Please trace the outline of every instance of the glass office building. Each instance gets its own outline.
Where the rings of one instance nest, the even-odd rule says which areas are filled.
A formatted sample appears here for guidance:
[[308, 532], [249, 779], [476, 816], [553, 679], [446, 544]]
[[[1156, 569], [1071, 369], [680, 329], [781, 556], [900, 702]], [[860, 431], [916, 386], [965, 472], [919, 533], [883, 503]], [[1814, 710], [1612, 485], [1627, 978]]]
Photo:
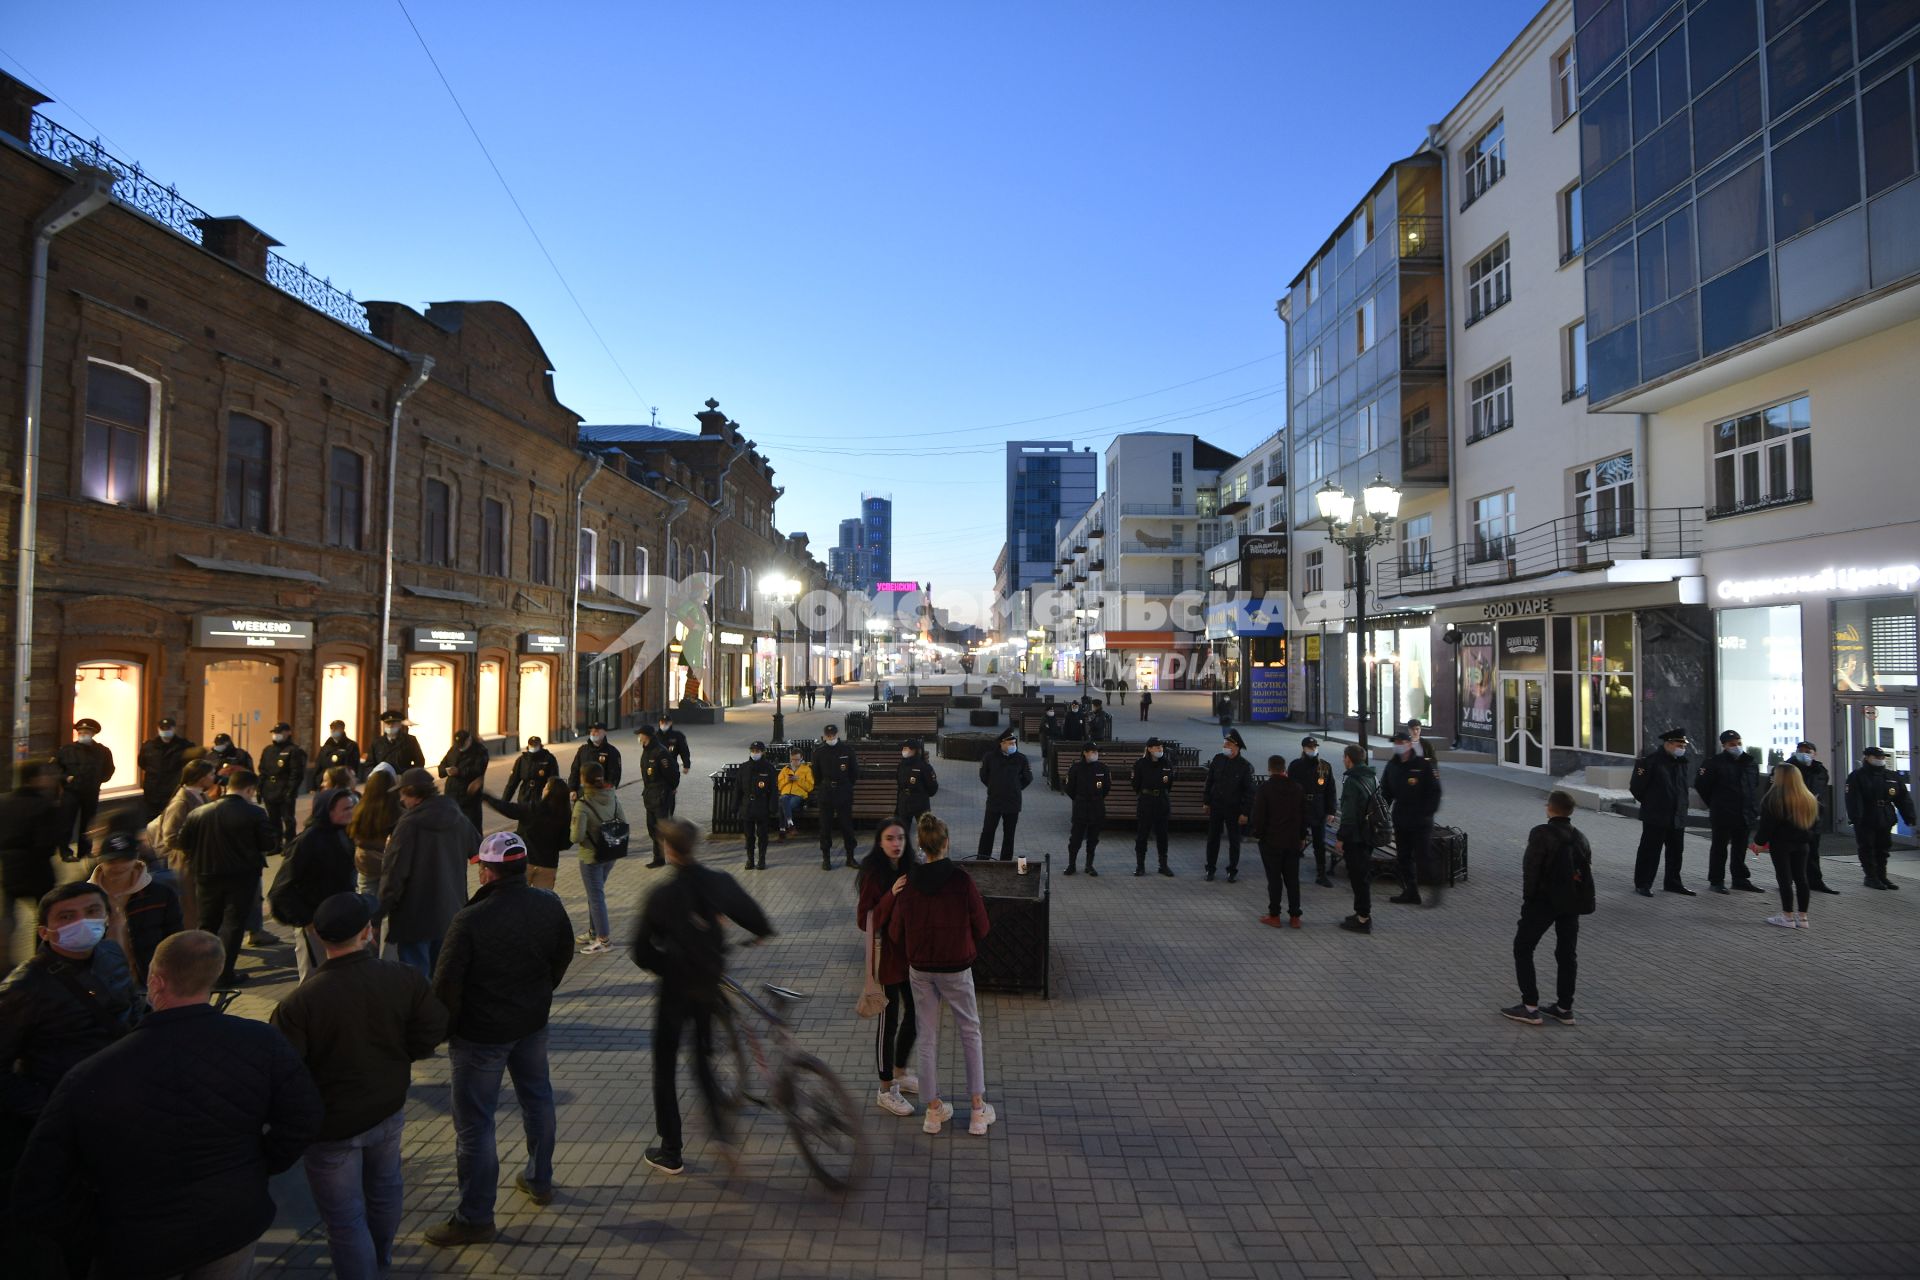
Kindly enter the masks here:
[[1076, 451], [1071, 442], [1014, 441], [1006, 445], [1006, 541], [1009, 557], [1008, 585], [1017, 593], [1036, 583], [1050, 583], [1056, 566], [1056, 525], [1062, 516], [1076, 516], [1097, 499], [1098, 459], [1090, 451]]

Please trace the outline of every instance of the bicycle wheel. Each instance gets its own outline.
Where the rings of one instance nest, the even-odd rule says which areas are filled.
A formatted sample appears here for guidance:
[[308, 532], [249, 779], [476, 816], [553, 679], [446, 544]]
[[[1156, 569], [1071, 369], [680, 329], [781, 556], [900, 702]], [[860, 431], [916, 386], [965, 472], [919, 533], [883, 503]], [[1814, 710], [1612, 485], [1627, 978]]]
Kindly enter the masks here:
[[763, 1100], [755, 1094], [745, 1047], [745, 1039], [732, 1012], [724, 1009], [713, 1021], [712, 1068], [722, 1105], [730, 1111], [736, 1111], [748, 1103], [758, 1104]]
[[859, 1117], [850, 1094], [825, 1063], [809, 1055], [797, 1054], [786, 1059], [779, 1081], [779, 1100], [793, 1138], [813, 1175], [832, 1191], [844, 1191], [854, 1179], [862, 1145]]

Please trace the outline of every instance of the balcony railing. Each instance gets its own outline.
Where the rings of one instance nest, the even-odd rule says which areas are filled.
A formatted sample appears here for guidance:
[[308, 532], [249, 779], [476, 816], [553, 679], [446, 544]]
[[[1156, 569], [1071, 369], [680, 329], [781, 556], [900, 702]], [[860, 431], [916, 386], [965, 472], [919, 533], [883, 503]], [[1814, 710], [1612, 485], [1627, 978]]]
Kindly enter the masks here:
[[1425, 425], [1406, 429], [1402, 438], [1402, 482], [1408, 484], [1447, 484], [1449, 476], [1449, 446], [1447, 434], [1443, 424], [1431, 421]]
[[[35, 112], [30, 121], [29, 144], [35, 153], [69, 167], [84, 163], [116, 175], [111, 194], [116, 201], [150, 218], [172, 232], [198, 245], [204, 244], [204, 233], [197, 224], [211, 216], [179, 194], [176, 188], [162, 185], [139, 168], [108, 153], [97, 140], [90, 142]], [[316, 310], [364, 334], [371, 331], [365, 307], [351, 295], [271, 250], [267, 251], [266, 274], [268, 282]]]
[[1480, 536], [1452, 547], [1435, 549], [1417, 557], [1391, 556], [1377, 566], [1379, 593], [1384, 596], [1421, 594], [1538, 577], [1553, 573], [1599, 570], [1619, 561], [1697, 557], [1701, 552], [1702, 507], [1627, 510], [1564, 517], [1511, 534]]
[[1444, 374], [1446, 367], [1445, 326], [1434, 321], [1415, 324], [1403, 324], [1401, 332], [1401, 367], [1404, 372], [1417, 373]]
[[1163, 504], [1130, 503], [1120, 505], [1121, 516], [1166, 517], [1183, 517], [1194, 518], [1200, 514], [1194, 504]]
[[1103, 538], [1104, 532], [1102, 528], [1096, 526], [1088, 530], [1087, 535], [1090, 539], [1098, 539]]
[[1442, 219], [1436, 216], [1403, 216], [1397, 220], [1395, 228], [1400, 260], [1405, 261], [1437, 263], [1441, 261], [1443, 234]]
[[1187, 555], [1198, 554], [1201, 549], [1197, 543], [1185, 540], [1156, 540], [1143, 538], [1122, 543], [1119, 549], [1122, 555]]
[[1805, 487], [1745, 502], [1719, 503], [1707, 509], [1706, 519], [1715, 520], [1781, 507], [1805, 503], [1813, 500], [1810, 488]]

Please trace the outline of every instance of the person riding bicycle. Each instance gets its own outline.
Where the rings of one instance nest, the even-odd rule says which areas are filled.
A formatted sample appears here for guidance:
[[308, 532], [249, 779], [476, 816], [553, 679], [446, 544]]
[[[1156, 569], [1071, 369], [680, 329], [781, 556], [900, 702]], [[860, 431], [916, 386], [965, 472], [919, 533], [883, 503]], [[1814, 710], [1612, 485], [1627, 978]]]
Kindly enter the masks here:
[[716, 1140], [729, 1142], [728, 1121], [712, 1068], [713, 1019], [721, 1003], [727, 948], [723, 926], [730, 920], [762, 940], [775, 932], [761, 906], [728, 874], [702, 865], [694, 858], [701, 833], [693, 823], [667, 816], [657, 822], [659, 846], [673, 869], [670, 879], [651, 893], [643, 906], [631, 953], [637, 966], [658, 975], [656, 1024], [653, 1037], [653, 1086], [659, 1144], [645, 1150], [646, 1164], [673, 1176], [683, 1172], [681, 1119], [677, 1099], [677, 1056], [683, 1030], [691, 1023], [696, 1080], [707, 1108]]

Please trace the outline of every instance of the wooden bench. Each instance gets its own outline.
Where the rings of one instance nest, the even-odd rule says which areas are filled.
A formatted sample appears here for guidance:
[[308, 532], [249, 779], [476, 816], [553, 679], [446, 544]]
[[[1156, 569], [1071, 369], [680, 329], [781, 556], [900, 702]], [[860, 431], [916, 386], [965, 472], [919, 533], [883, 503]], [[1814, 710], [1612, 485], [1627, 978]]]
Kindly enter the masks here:
[[976, 763], [994, 750], [997, 742], [998, 733], [948, 732], [940, 737], [939, 753], [943, 761], [950, 761], [956, 764]]
[[[1206, 769], [1198, 766], [1178, 766], [1174, 772], [1169, 823], [1175, 827], [1205, 826], [1204, 795]], [[1136, 824], [1138, 797], [1130, 785], [1132, 762], [1128, 761], [1124, 775], [1116, 769], [1106, 808], [1106, 825], [1132, 827]]]
[[936, 708], [905, 707], [871, 714], [867, 739], [885, 739], [896, 740], [907, 737], [934, 738], [942, 726], [943, 712]]

